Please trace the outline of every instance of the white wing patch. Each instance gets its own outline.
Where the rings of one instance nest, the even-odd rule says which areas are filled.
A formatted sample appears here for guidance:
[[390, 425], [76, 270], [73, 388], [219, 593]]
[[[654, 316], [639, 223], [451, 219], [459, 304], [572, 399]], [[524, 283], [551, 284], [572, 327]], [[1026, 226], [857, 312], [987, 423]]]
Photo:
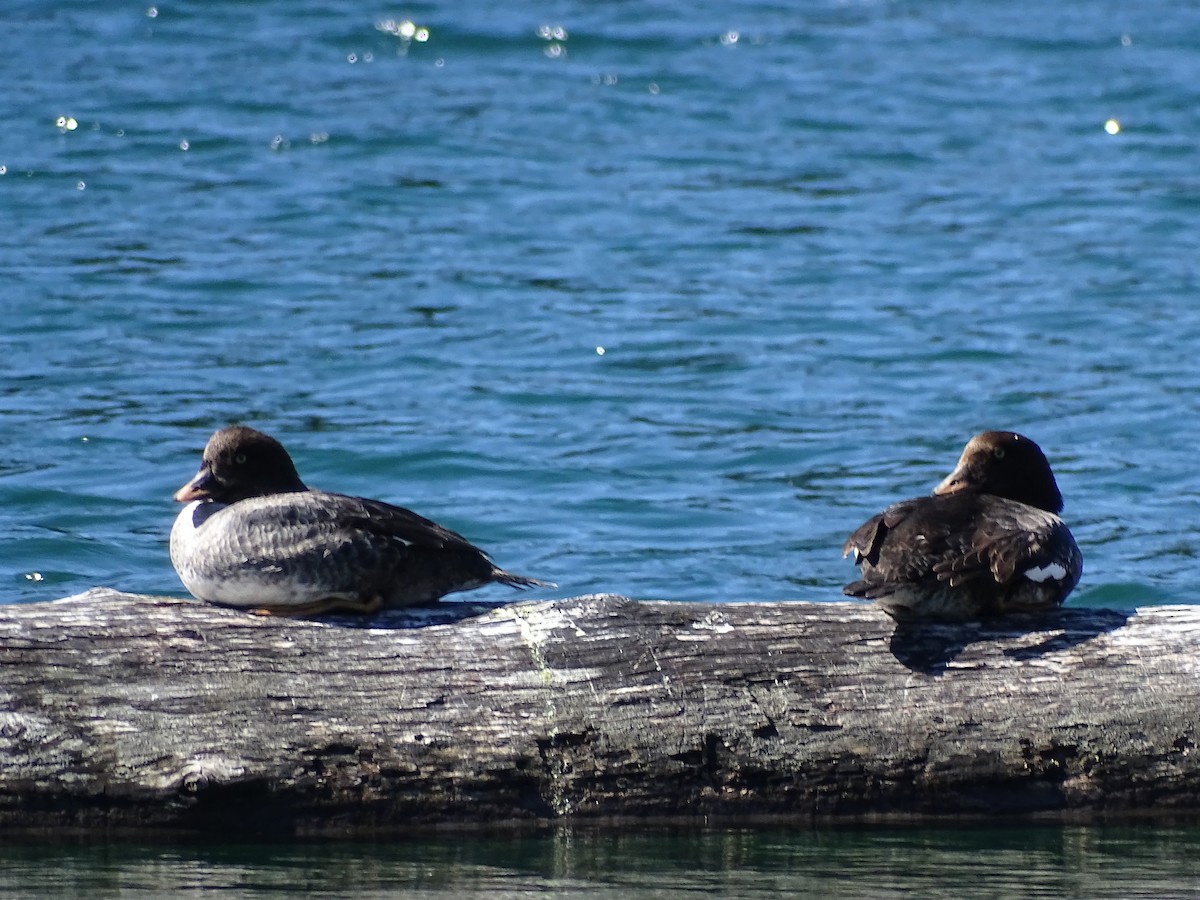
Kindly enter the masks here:
[[1066, 577], [1067, 571], [1064, 566], [1055, 562], [1053, 562], [1041, 567], [1032, 567], [1023, 572], [1026, 578], [1037, 583], [1042, 583], [1048, 580], [1052, 579], [1056, 581], [1061, 581]]

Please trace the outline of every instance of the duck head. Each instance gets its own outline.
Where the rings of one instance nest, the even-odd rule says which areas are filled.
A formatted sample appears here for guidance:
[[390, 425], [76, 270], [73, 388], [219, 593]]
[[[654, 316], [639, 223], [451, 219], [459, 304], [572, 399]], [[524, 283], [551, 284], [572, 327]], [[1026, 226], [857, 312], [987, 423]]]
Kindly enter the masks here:
[[988, 494], [1023, 503], [1057, 514], [1062, 510], [1063, 500], [1050, 466], [1043, 452], [1035, 442], [1020, 434], [1002, 431], [988, 431], [975, 436], [966, 445], [955, 469], [933, 489], [934, 496], [967, 491]]
[[204, 448], [201, 467], [194, 477], [174, 494], [175, 501], [210, 500], [227, 504], [251, 497], [306, 490], [288, 453], [278, 441], [268, 435], [246, 426], [232, 425], [219, 430], [212, 435]]

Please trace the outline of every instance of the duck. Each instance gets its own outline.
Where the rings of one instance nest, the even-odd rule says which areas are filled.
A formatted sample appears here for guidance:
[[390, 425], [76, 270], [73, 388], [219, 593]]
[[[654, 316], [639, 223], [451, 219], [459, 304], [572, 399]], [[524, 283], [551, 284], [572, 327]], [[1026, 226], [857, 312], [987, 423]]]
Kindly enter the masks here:
[[259, 614], [310, 617], [336, 612], [370, 615], [382, 609], [430, 605], [448, 594], [496, 583], [520, 589], [555, 585], [502, 570], [465, 537], [409, 510], [385, 502], [312, 489], [302, 481], [288, 452], [277, 439], [243, 424], [218, 429], [206, 442], [199, 471], [173, 495], [176, 501], [186, 504], [174, 521], [170, 536], [170, 559], [185, 588], [197, 599], [219, 605], [251, 609]]
[[898, 622], [910, 620], [983, 620], [1011, 614], [1043, 612], [1060, 607], [1082, 575], [1082, 555], [1066, 523], [1059, 517], [1064, 502], [1046, 455], [1032, 439], [1011, 431], [985, 431], [969, 439], [954, 469], [926, 496], [900, 501], [867, 520], [844, 541], [843, 557], [852, 555], [861, 577], [843, 588], [844, 595], [872, 600]]

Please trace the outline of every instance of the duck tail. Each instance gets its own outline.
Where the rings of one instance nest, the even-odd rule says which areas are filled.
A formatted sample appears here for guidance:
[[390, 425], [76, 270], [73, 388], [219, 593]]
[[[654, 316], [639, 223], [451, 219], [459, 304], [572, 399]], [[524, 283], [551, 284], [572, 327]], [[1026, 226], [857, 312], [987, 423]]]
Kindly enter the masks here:
[[492, 573], [492, 580], [521, 590], [539, 587], [546, 588], [553, 588], [558, 587], [555, 583], [518, 575], [496, 568]]

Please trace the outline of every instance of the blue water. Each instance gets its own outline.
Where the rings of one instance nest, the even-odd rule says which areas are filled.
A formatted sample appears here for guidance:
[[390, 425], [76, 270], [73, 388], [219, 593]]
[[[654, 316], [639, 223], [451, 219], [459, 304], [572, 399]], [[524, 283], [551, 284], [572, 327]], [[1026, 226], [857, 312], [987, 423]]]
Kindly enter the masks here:
[[1054, 463], [1087, 567], [1074, 604], [1189, 602], [1200, 596], [1195, 540], [1200, 324], [1195, 237], [1200, 220], [1196, 143], [1200, 122], [1200, 10], [1169, 3], [1089, 3], [1049, 12], [1037, 3], [473, 3], [370, 8], [344, 0], [257, 4], [196, 2], [7, 5], [0, 182], [3, 351], [0, 361], [0, 594], [8, 602], [55, 598], [94, 586], [182, 594], [165, 552], [174, 491], [193, 471], [208, 433], [236, 419], [281, 437], [311, 484], [403, 503], [470, 536], [507, 568], [559, 582], [559, 596], [600, 590], [678, 600], [835, 599], [853, 569], [838, 553], [845, 534], [892, 499], [928, 492], [975, 430], [1012, 427], [1037, 439]]
[[[968, 436], [985, 428], [1017, 428], [1042, 443], [1055, 467], [1086, 565], [1072, 603], [1107, 606], [1196, 601], [1200, 312], [1195, 241], [1200, 229], [1200, 9], [1182, 3], [884, 2], [583, 2], [366, 5], [343, 0], [50, 4], [10, 0], [4, 5], [0, 145], [0, 602], [44, 601], [100, 585], [141, 592], [183, 594], [166, 557], [173, 491], [194, 472], [207, 434], [231, 420], [252, 423], [284, 440], [309, 484], [401, 502], [470, 536], [508, 569], [560, 583], [552, 597], [599, 591], [681, 600], [834, 600], [854, 570], [838, 553], [845, 534], [889, 501], [926, 492], [951, 467]], [[1152, 882], [1119, 860], [1159, 852], [1150, 836], [1133, 853], [1100, 851], [1081, 838], [1076, 863], [1049, 857], [1050, 885], [1072, 887], [1073, 864], [1131, 888]], [[751, 883], [652, 870], [641, 884], [752, 892], [809, 863], [788, 859]], [[915, 886], [950, 885], [980, 858], [976, 848]], [[1194, 889], [1177, 862], [1151, 892]], [[41, 862], [33, 869], [71, 888], [75, 870]], [[114, 861], [116, 883], [141, 877], [140, 859]], [[530, 890], [568, 895], [552, 867]], [[918, 866], [923, 850], [903, 847], [887, 858]], [[471, 880], [435, 853], [431, 871]], [[84, 881], [114, 870], [87, 856]], [[859, 871], [851, 889], [888, 891]], [[1025, 871], [1020, 847], [999, 867]], [[622, 870], [619, 852], [596, 871]]]

